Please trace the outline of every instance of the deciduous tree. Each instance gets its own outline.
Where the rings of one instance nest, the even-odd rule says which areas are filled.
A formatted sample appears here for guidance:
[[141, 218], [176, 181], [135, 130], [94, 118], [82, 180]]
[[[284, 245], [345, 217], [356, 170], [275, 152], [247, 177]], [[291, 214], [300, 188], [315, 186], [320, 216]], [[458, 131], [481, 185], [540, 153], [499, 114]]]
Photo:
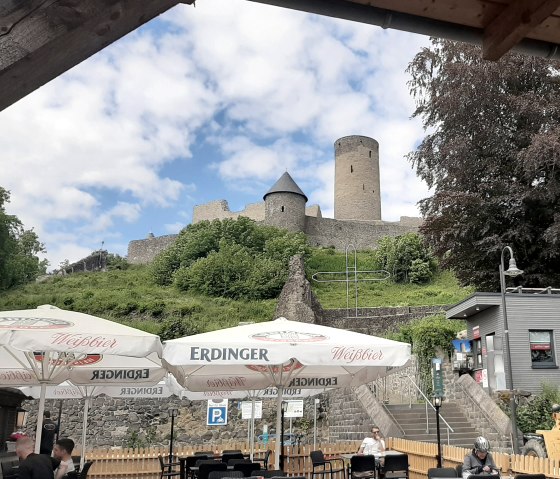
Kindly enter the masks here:
[[526, 273], [519, 279], [525, 286], [560, 286], [560, 64], [529, 56], [509, 54], [496, 63], [482, 60], [478, 47], [442, 40], [432, 40], [432, 46], [422, 49], [407, 68], [412, 78], [408, 83], [418, 105], [413, 115], [422, 118], [427, 134], [417, 150], [409, 154], [409, 159], [433, 191], [433, 195], [419, 202], [425, 221], [421, 230], [445, 266], [452, 267], [463, 284], [473, 284], [484, 290], [499, 290], [498, 268], [500, 253], [505, 245], [513, 246], [519, 267]]

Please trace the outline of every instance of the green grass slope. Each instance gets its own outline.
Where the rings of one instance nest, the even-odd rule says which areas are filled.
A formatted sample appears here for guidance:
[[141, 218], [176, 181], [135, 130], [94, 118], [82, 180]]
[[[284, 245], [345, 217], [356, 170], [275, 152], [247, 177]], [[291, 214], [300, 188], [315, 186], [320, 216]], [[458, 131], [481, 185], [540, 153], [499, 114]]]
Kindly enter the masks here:
[[[33, 308], [42, 304], [51, 304], [62, 308], [84, 312], [113, 320], [154, 333], [159, 332], [163, 322], [169, 319], [181, 318], [200, 332], [235, 326], [241, 321], [261, 321], [273, 319], [277, 300], [246, 301], [209, 297], [183, 292], [172, 286], [164, 287], [155, 285], [150, 276], [150, 269], [146, 266], [133, 266], [126, 270], [117, 270], [104, 273], [84, 273], [65, 276], [56, 276], [41, 282], [29, 284], [0, 294], [0, 310], [9, 310]], [[389, 281], [359, 283], [359, 307], [451, 304], [461, 300], [473, 291], [468, 288], [460, 287], [451, 272], [440, 272], [432, 283], [426, 285], [394, 284]], [[312, 281], [313, 288], [324, 308], [346, 308], [346, 283], [317, 283]], [[328, 250], [316, 250], [307, 264], [308, 274], [320, 271], [345, 271], [345, 255]], [[371, 253], [359, 253], [358, 258], [358, 271], [374, 269]], [[352, 296], [349, 304], [355, 304]]]

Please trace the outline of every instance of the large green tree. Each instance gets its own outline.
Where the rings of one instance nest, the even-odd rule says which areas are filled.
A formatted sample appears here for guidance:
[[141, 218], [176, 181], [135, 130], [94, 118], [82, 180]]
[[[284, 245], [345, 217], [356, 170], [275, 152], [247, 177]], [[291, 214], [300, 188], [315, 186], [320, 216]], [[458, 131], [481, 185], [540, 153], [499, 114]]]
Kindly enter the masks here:
[[5, 208], [10, 199], [10, 193], [0, 186], [0, 291], [36, 279], [39, 274], [45, 274], [48, 262], [40, 259], [37, 255], [45, 251], [43, 244], [39, 242], [37, 234], [32, 230], [25, 230], [17, 216], [7, 214]]
[[501, 250], [507, 245], [513, 247], [519, 267], [526, 272], [518, 281], [527, 286], [559, 286], [560, 280], [560, 63], [529, 56], [509, 54], [497, 62], [483, 61], [478, 47], [442, 40], [432, 40], [432, 45], [421, 50], [409, 65], [410, 89], [417, 103], [414, 116], [422, 118], [427, 134], [415, 152], [410, 153], [409, 158], [433, 192], [432, 196], [421, 201], [420, 208], [426, 220], [421, 230], [444, 265], [453, 269], [462, 283], [493, 291], [499, 289], [498, 267]]

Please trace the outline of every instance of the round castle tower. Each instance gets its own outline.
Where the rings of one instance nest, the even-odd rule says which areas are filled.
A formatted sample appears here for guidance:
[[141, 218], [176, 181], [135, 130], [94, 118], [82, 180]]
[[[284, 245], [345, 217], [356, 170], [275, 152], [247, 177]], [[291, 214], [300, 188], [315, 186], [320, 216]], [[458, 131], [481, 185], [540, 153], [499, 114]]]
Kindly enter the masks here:
[[340, 220], [369, 221], [381, 220], [381, 206], [379, 160], [379, 145], [377, 141], [369, 137], [353, 135], [340, 138], [334, 143], [335, 149], [335, 179], [334, 202], [334, 218]]
[[265, 223], [274, 226], [296, 232], [301, 232], [305, 230], [305, 206], [308, 199], [289, 174], [285, 172], [263, 197], [265, 204]]

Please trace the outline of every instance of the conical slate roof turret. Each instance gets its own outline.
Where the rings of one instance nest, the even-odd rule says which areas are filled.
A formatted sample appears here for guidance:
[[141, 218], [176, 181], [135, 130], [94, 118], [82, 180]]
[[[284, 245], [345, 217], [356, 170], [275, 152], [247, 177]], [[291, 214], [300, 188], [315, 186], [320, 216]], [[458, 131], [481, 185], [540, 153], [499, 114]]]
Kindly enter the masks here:
[[286, 171], [269, 190], [262, 198], [266, 200], [267, 195], [274, 193], [290, 193], [297, 194], [304, 197], [306, 202], [309, 201], [307, 197], [295, 182], [288, 172]]

